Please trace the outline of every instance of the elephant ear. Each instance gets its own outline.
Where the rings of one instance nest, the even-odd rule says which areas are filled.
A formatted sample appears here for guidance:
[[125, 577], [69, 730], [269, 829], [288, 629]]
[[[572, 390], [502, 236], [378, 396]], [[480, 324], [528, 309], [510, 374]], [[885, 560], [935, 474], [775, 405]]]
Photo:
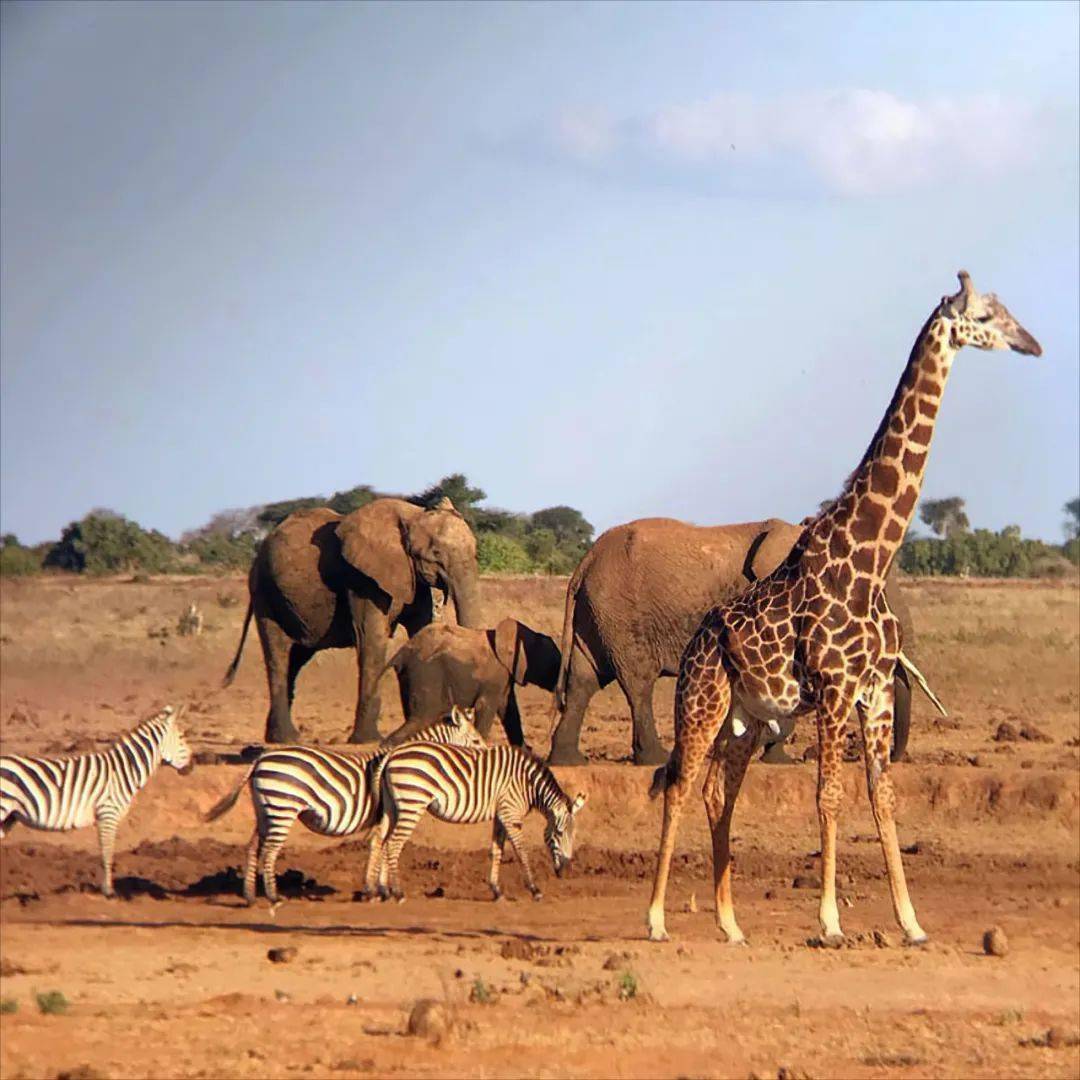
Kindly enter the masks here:
[[380, 589], [391, 597], [393, 606], [399, 609], [413, 600], [416, 588], [416, 578], [412, 559], [407, 551], [405, 525], [398, 500], [383, 499], [374, 501], [344, 517], [337, 528], [343, 560], [351, 567], [374, 581]]
[[527, 657], [522, 644], [521, 626], [516, 619], [508, 618], [501, 621], [495, 629], [494, 651], [499, 663], [506, 668], [515, 682], [524, 686], [527, 667]]
[[803, 531], [802, 527], [777, 519], [769, 519], [762, 524], [762, 531], [754, 540], [750, 547], [744, 572], [751, 582], [766, 577], [781, 564], [788, 555]]

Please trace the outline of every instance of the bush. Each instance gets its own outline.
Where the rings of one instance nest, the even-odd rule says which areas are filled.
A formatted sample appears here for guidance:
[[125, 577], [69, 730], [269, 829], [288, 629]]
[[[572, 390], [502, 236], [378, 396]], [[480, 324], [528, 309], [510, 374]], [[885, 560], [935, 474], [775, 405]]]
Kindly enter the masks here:
[[5, 998], [0, 1001], [0, 1014], [15, 1014], [18, 1010], [18, 1000], [11, 998]]
[[520, 543], [510, 537], [496, 533], [481, 533], [477, 541], [477, 559], [479, 571], [483, 573], [530, 573], [533, 568], [532, 560]]
[[67, 1011], [69, 1003], [62, 992], [53, 990], [48, 992], [36, 994], [36, 999], [39, 1010], [42, 1014], [51, 1015], [62, 1014]]
[[248, 569], [258, 548], [259, 540], [256, 533], [248, 532], [237, 536], [230, 536], [223, 534], [211, 534], [196, 538], [184, 546], [184, 550], [196, 556], [200, 563], [208, 567], [227, 569]]
[[983, 577], [1023, 577], [1060, 576], [1067, 570], [1062, 549], [1037, 540], [1022, 538], [1015, 527], [1007, 527], [999, 533], [983, 529], [951, 536], [945, 539], [919, 538], [909, 540], [903, 545], [899, 554], [899, 564], [906, 573], [918, 575], [951, 575]]
[[0, 575], [7, 576], [23, 576], [41, 571], [42, 566], [42, 555], [40, 550], [24, 547], [13, 534], [6, 534], [0, 542]]
[[44, 560], [44, 566], [94, 574], [139, 570], [152, 573], [168, 572], [176, 567], [176, 549], [169, 539], [155, 530], [145, 531], [137, 523], [107, 511], [93, 511], [80, 521], [71, 523], [64, 531], [60, 540], [49, 551]]

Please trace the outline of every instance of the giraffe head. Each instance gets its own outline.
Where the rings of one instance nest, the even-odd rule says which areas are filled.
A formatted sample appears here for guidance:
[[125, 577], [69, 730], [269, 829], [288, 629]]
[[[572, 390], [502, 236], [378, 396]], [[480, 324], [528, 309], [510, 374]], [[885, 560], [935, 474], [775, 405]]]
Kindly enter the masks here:
[[981, 294], [975, 290], [966, 271], [961, 270], [958, 275], [961, 287], [955, 295], [944, 297], [939, 308], [940, 316], [950, 323], [951, 343], [956, 349], [968, 345], [987, 350], [1010, 350], [1024, 354], [1038, 356], [1042, 353], [1041, 345], [1015, 318], [993, 293]]

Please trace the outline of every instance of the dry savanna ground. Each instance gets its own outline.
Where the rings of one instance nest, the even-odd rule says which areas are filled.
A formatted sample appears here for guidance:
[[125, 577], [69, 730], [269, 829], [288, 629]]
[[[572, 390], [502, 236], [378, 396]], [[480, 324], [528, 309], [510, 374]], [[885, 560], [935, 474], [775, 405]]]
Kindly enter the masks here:
[[[713, 926], [705, 812], [694, 805], [685, 821], [670, 896], [671, 944], [649, 945], [642, 929], [661, 815], [645, 794], [650, 773], [628, 765], [628, 710], [612, 687], [590, 709], [584, 746], [595, 764], [559, 772], [566, 787], [589, 792], [573, 877], [558, 881], [541, 865], [542, 903], [527, 902], [516, 865], [504, 869], [508, 901], [491, 904], [484, 884], [488, 832], [424, 822], [404, 860], [405, 904], [354, 904], [365, 847], [318, 838], [297, 826], [278, 866], [289, 901], [276, 913], [241, 907], [236, 873], [252, 823], [245, 797], [228, 817], [207, 826], [200, 815], [242, 776], [236, 764], [201, 764], [186, 778], [165, 769], [142, 795], [120, 833], [116, 866], [122, 898], [108, 902], [94, 891], [99, 875], [93, 829], [61, 836], [16, 829], [0, 847], [0, 1073], [7, 1077], [724, 1076], [1080, 1076], [1078, 712], [1080, 708], [1080, 593], [1076, 584], [911, 582], [920, 664], [951, 712], [945, 720], [917, 700], [909, 761], [896, 766], [902, 837], [913, 898], [932, 942], [919, 950], [899, 947], [858, 762], [849, 763], [839, 878], [849, 948], [826, 952], [806, 944], [816, 930], [814, 765], [752, 767], [736, 819], [736, 901], [749, 948], [726, 947]], [[259, 739], [266, 703], [259, 650], [253, 634], [236, 685], [218, 689], [238, 637], [246, 597], [243, 580], [77, 581], [61, 577], [0, 583], [0, 713], [4, 751], [77, 752], [97, 748], [165, 702], [189, 702], [186, 724], [196, 748], [220, 754]], [[301, 676], [295, 717], [310, 741], [338, 743], [349, 726], [356, 682], [350, 655], [324, 654]], [[491, 626], [507, 612], [555, 635], [561, 623], [564, 580], [485, 580], [484, 599]], [[437, 1000], [450, 1029], [433, 1041], [407, 1033], [408, 1012], [424, 997]], [[547, 746], [549, 698], [531, 688], [521, 695], [532, 745]], [[201, 637], [177, 636], [177, 619], [193, 600], [206, 617]], [[1008, 937], [1006, 956], [984, 955], [982, 933], [995, 925]], [[670, 739], [672, 683], [656, 691], [663, 734]], [[383, 686], [386, 731], [401, 716], [393, 685]], [[55, 990], [69, 1003], [62, 1013], [42, 1012], [35, 997]], [[798, 756], [813, 740], [809, 725], [796, 735]], [[269, 949], [296, 950], [287, 963], [270, 962]]]

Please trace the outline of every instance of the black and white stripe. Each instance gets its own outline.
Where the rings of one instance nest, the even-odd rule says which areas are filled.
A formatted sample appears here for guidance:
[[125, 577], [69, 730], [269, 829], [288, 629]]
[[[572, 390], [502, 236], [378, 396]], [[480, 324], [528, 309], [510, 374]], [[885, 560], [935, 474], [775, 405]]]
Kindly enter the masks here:
[[182, 771], [191, 763], [191, 752], [177, 723], [179, 715], [170, 707], [139, 725], [106, 751], [76, 757], [56, 758], [0, 756], [0, 837], [20, 821], [37, 830], [70, 830], [97, 824], [104, 875], [102, 892], [110, 897], [114, 894], [112, 868], [116, 829], [129, 810], [138, 792], [144, 787], [161, 763], [169, 764]]
[[[310, 830], [326, 836], [344, 837], [374, 825], [380, 816], [377, 798], [379, 770], [389, 751], [381, 750], [364, 754], [344, 754], [303, 746], [287, 746], [265, 750], [236, 787], [204, 816], [210, 822], [224, 815], [235, 804], [246, 784], [250, 789], [256, 825], [247, 849], [244, 879], [244, 898], [249, 905], [255, 902], [257, 876], [261, 868], [265, 894], [272, 905], [278, 904], [275, 865], [293, 824], [298, 819]], [[415, 739], [480, 748], [487, 746], [472, 722], [472, 711], [455, 708], [445, 720], [418, 733]]]
[[545, 839], [558, 875], [572, 860], [574, 818], [585, 802], [584, 794], [571, 801], [563, 791], [549, 768], [527, 750], [503, 744], [477, 751], [448, 746], [416, 744], [395, 749], [383, 763], [380, 792], [383, 816], [372, 849], [366, 892], [372, 891], [378, 876], [380, 893], [403, 899], [398, 876], [398, 863], [403, 847], [425, 811], [449, 823], [474, 823], [493, 820], [489, 882], [495, 900], [500, 899], [499, 870], [507, 838], [521, 864], [528, 888], [536, 900], [541, 895], [533, 879], [523, 840], [523, 818], [535, 807], [546, 816]]

